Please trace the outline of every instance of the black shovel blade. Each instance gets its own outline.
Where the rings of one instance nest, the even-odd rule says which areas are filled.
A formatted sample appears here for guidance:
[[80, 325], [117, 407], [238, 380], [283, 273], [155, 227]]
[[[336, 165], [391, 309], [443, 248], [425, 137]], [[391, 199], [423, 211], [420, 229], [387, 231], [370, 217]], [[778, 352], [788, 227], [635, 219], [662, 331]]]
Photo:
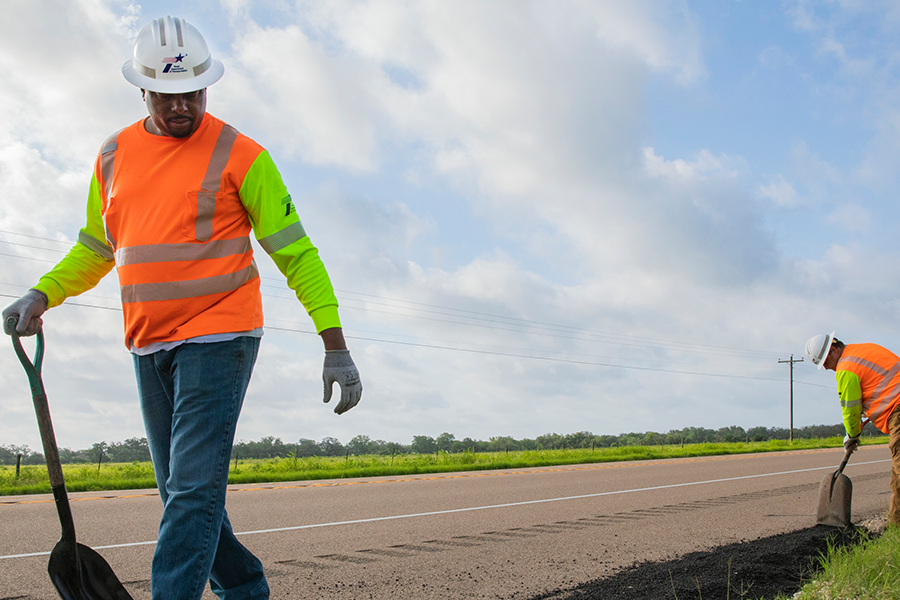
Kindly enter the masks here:
[[60, 540], [51, 552], [48, 568], [49, 575], [62, 600], [133, 600], [116, 576], [109, 565], [97, 552], [83, 544]]
[[851, 526], [851, 510], [852, 482], [847, 476], [837, 472], [834, 472], [825, 476], [821, 482], [817, 515], [817, 524], [827, 525], [844, 528]]

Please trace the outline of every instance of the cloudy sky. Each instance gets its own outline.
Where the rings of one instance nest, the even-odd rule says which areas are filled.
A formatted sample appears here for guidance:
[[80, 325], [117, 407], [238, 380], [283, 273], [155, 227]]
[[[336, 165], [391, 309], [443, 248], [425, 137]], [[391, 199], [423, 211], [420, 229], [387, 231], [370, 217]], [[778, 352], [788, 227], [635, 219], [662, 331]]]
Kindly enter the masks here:
[[[88, 181], [97, 150], [107, 135], [147, 115], [139, 94], [119, 72], [142, 25], [168, 12], [198, 26], [227, 72], [209, 91], [208, 110], [270, 149], [338, 291], [342, 320], [365, 390], [361, 405], [339, 418], [321, 400], [322, 343], [270, 260], [260, 251], [267, 330], [238, 431], [238, 439], [335, 437], [345, 443], [357, 435], [409, 444], [414, 435], [518, 438], [586, 430], [602, 434], [729, 426], [789, 426], [789, 357], [802, 358], [808, 337], [834, 330], [846, 342], [872, 341], [900, 351], [900, 253], [897, 192], [900, 169], [900, 7], [892, 0], [786, 0], [766, 3], [731, 0], [360, 1], [204, 0], [189, 4], [159, 0], [6, 0], [0, 50], [0, 297], [4, 306], [20, 295], [62, 256], [83, 224]], [[47, 313], [45, 378], [59, 444], [73, 449], [143, 435], [130, 356], [123, 344], [116, 277], [112, 274], [97, 288]], [[0, 444], [40, 446], [26, 379], [10, 347], [0, 353]], [[832, 375], [804, 362], [795, 366], [794, 425], [837, 423], [841, 419]]]

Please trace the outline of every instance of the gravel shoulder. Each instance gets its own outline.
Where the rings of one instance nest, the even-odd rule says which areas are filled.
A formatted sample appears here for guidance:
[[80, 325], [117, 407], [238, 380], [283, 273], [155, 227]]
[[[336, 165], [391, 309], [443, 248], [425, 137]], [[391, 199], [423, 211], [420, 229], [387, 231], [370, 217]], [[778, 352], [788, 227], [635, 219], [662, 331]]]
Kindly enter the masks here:
[[873, 535], [871, 529], [859, 525], [843, 529], [818, 525], [807, 529], [721, 546], [708, 551], [694, 552], [674, 560], [654, 563], [638, 563], [610, 577], [584, 583], [572, 588], [557, 590], [534, 597], [529, 600], [656, 600], [732, 599], [772, 600], [779, 594], [792, 595], [820, 568], [819, 560], [827, 551], [829, 545], [844, 546], [856, 544]]

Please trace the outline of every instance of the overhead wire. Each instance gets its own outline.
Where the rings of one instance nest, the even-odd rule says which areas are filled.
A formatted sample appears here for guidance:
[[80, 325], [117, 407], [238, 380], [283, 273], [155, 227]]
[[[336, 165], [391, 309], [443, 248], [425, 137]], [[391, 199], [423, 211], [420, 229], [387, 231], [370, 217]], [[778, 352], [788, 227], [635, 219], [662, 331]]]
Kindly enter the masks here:
[[[700, 353], [704, 354], [714, 352], [765, 358], [773, 356], [767, 353], [669, 340], [656, 341], [648, 337], [597, 331], [569, 326], [437, 305], [338, 289], [341, 294], [363, 298], [349, 300], [395, 309], [447, 317], [443, 319], [415, 314], [399, 313], [374, 309], [369, 306], [349, 307], [368, 312], [460, 325], [581, 341], [628, 346], [647, 349]], [[426, 343], [347, 335], [349, 339], [406, 346], [581, 365], [703, 376], [778, 381], [783, 379], [716, 373], [709, 373], [634, 365], [630, 365], [538, 355], [515, 348], [515, 352], [459, 347], [460, 342], [448, 342]], [[71, 242], [1, 230], [1, 233], [55, 243], [71, 245]], [[121, 309], [69, 300], [68, 305], [122, 312]], [[10, 245], [61, 253], [66, 251], [1, 240]], [[315, 332], [269, 325], [267, 329], [307, 334]], [[56, 262], [25, 256], [0, 253], [2, 255], [45, 262]], [[278, 286], [262, 284], [263, 287], [285, 289]], [[547, 351], [546, 353], [572, 355], [568, 353]], [[269, 297], [286, 299], [282, 296], [265, 294]], [[16, 298], [17, 296], [0, 293], [4, 297]], [[279, 281], [275, 278], [261, 277], [268, 280]], [[633, 360], [660, 360], [639, 358]], [[797, 382], [814, 386], [818, 384]], [[482, 344], [465, 342], [477, 346]]]
[[[353, 301], [370, 303], [375, 305], [403, 310], [411, 310], [448, 317], [460, 317], [483, 322], [525, 328], [532, 334], [584, 341], [592, 341], [641, 348], [649, 348], [667, 350], [678, 349], [686, 352], [728, 354], [758, 358], [771, 358], [775, 355], [769, 352], [732, 348], [702, 344], [599, 331], [577, 327], [462, 309], [380, 296], [347, 290], [335, 290], [339, 293], [382, 301], [348, 299]], [[364, 307], [350, 307], [373, 313], [400, 316], [445, 323], [501, 330], [517, 333], [523, 333], [522, 329], [495, 327], [463, 321], [432, 318], [419, 315], [403, 314]], [[0, 233], [12, 234], [50, 242], [70, 244], [70, 242], [0, 230]], [[280, 281], [280, 279], [262, 276], [263, 280]], [[281, 286], [261, 285], [275, 289], [287, 289]], [[5, 241], [7, 243], [32, 248], [36, 247]], [[65, 253], [61, 250], [44, 249], [53, 252]], [[574, 335], [561, 335], [567, 332]]]

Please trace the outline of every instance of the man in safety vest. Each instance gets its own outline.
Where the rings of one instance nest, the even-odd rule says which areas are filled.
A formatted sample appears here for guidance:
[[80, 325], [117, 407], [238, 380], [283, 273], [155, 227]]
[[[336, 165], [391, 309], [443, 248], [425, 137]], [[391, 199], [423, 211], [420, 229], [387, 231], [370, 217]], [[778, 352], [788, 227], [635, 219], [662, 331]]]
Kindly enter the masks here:
[[206, 113], [207, 87], [222, 78], [224, 66], [212, 57], [201, 33], [185, 20], [168, 16], [151, 21], [137, 36], [132, 58], [122, 68], [125, 78], [140, 89], [150, 116], [119, 131], [102, 144], [88, 192], [87, 222], [69, 254], [25, 295], [3, 311], [4, 329], [9, 317], [16, 316], [19, 335], [35, 335], [42, 325], [42, 313], [93, 287], [115, 266], [120, 281], [126, 344], [133, 355], [143, 418], [164, 511], [152, 565], [151, 587], [153, 600], [199, 600], [207, 581], [219, 598], [256, 600], [270, 597], [261, 562], [237, 541], [224, 508], [228, 468], [236, 425], [263, 331], [260, 281], [249, 238], [250, 230], [281, 271], [311, 318], [324, 343], [325, 403], [331, 399], [333, 383], [338, 382], [342, 396], [334, 411], [340, 414], [358, 404], [362, 391], [359, 375], [345, 344], [332, 285], [316, 249], [306, 235], [280, 175], [267, 151], [226, 123]]
[[863, 414], [882, 432], [889, 435], [889, 446], [892, 458], [891, 495], [889, 514], [889, 522], [900, 526], [900, 409], [900, 357], [879, 345], [868, 343], [846, 345], [835, 337], [833, 333], [816, 335], [806, 343], [806, 354], [819, 369], [835, 370], [838, 391], [846, 433], [844, 447], [851, 452], [857, 448], [862, 428]]

